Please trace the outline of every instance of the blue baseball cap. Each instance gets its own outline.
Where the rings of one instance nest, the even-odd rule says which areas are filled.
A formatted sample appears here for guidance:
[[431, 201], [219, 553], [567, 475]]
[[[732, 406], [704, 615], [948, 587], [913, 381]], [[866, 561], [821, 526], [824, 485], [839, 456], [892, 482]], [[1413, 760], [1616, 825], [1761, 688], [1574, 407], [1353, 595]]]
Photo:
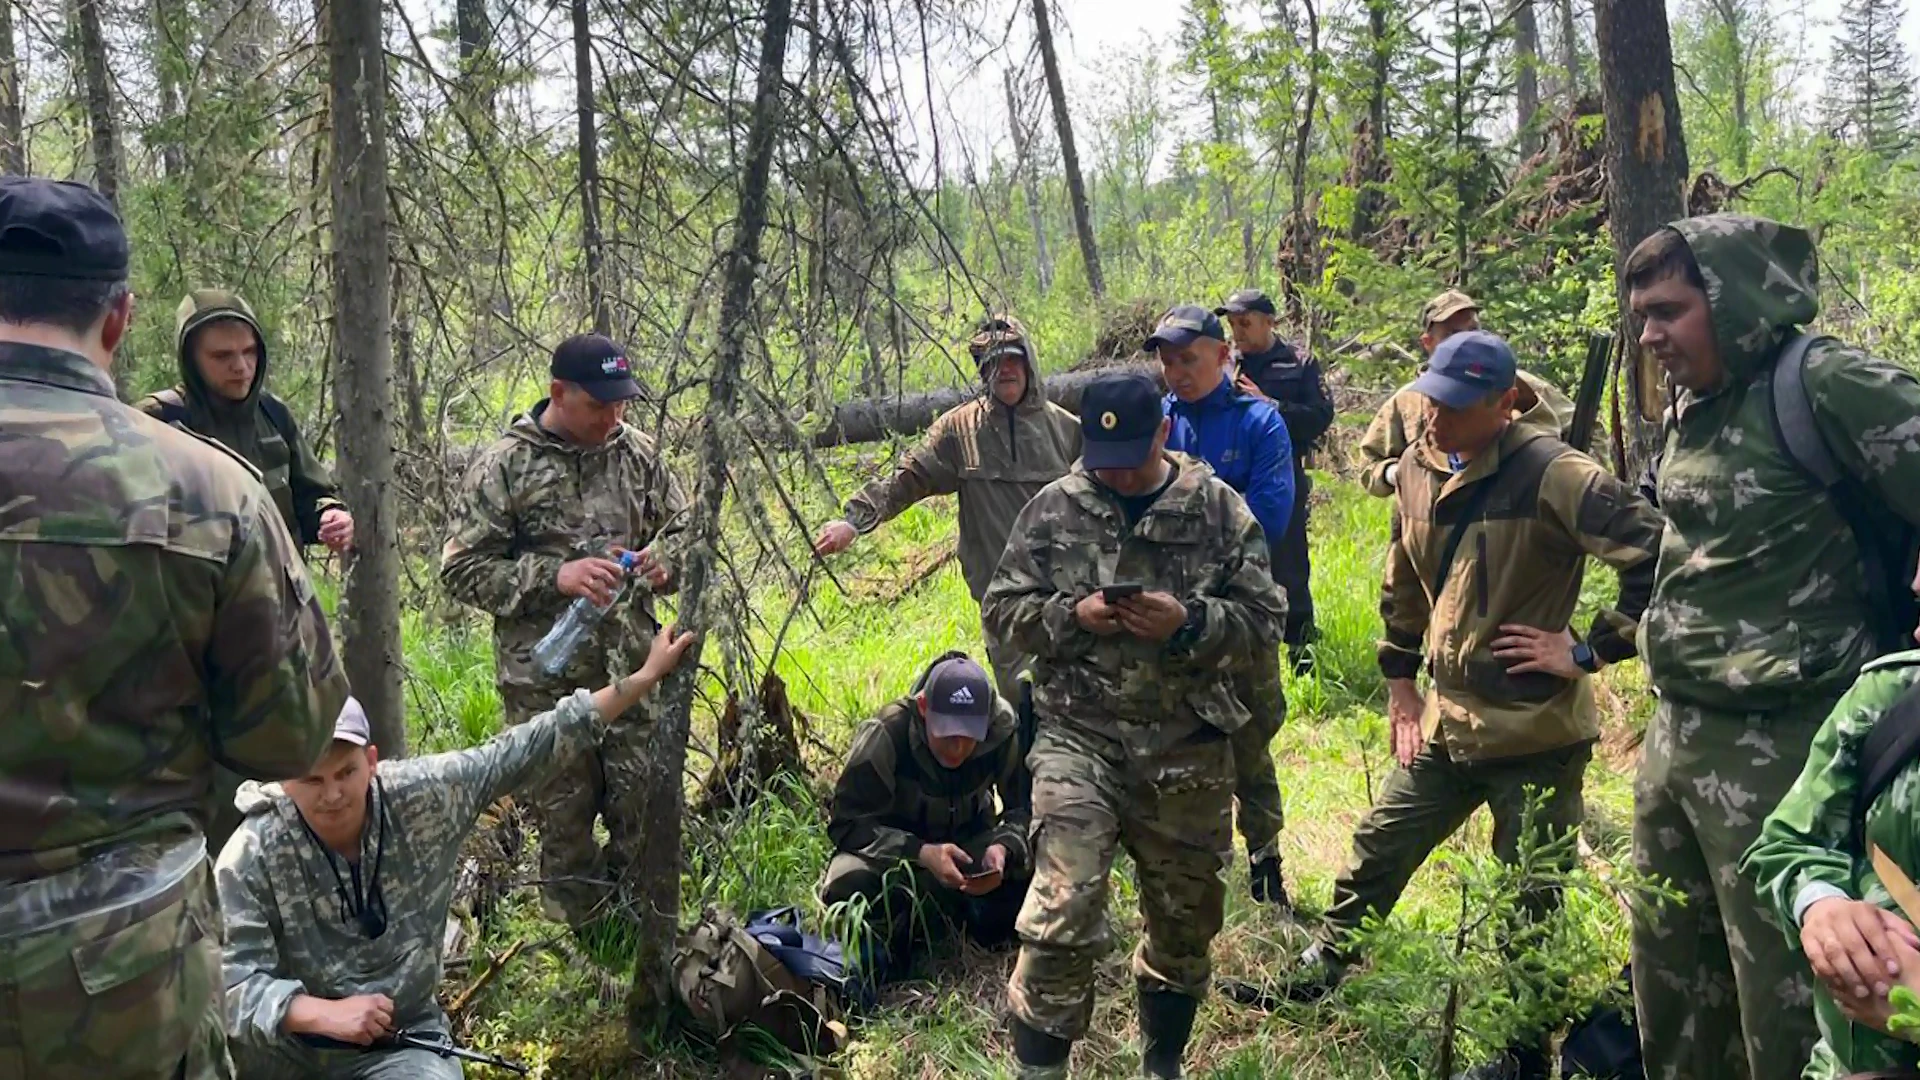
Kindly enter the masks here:
[[1451, 408], [1467, 408], [1492, 395], [1513, 388], [1516, 378], [1516, 360], [1508, 344], [1497, 335], [1484, 331], [1469, 331], [1451, 335], [1434, 350], [1426, 370], [1411, 385], [1412, 390]]
[[1173, 308], [1163, 315], [1154, 333], [1147, 338], [1142, 348], [1151, 353], [1163, 347], [1180, 349], [1203, 337], [1226, 341], [1227, 335], [1217, 315], [1212, 311], [1196, 305], [1182, 305]]
[[1089, 385], [1082, 396], [1080, 411], [1083, 434], [1083, 464], [1087, 470], [1139, 468], [1148, 461], [1165, 416], [1162, 395], [1155, 383], [1144, 375], [1136, 373], [1102, 377]]

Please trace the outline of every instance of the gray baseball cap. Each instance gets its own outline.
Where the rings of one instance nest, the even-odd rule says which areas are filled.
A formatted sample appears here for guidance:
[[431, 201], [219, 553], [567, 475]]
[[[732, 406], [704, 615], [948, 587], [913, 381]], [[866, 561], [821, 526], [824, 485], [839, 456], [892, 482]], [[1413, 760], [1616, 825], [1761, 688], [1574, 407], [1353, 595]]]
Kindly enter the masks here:
[[984, 739], [990, 727], [993, 697], [992, 685], [985, 671], [977, 662], [965, 657], [955, 657], [938, 663], [929, 674], [924, 689], [927, 732], [932, 737], [964, 736], [979, 741]]
[[362, 707], [355, 698], [348, 696], [334, 727], [333, 739], [364, 747], [371, 743], [370, 722]]

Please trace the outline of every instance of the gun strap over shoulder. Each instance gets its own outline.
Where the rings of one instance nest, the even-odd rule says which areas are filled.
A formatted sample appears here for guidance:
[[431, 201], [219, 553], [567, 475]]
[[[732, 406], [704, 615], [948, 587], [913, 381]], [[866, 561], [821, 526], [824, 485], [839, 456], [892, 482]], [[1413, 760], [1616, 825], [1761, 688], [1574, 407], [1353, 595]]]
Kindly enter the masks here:
[[1859, 778], [1852, 809], [1852, 825], [1856, 851], [1865, 851], [1865, 819], [1871, 806], [1905, 768], [1920, 755], [1920, 682], [1905, 691], [1873, 724], [1861, 746], [1859, 761]]

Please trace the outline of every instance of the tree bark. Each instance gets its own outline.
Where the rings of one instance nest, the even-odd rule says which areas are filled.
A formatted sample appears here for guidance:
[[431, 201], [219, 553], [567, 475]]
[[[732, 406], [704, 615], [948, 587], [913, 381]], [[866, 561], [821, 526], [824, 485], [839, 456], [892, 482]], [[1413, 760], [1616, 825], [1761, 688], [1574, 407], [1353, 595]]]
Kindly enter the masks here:
[[1638, 475], [1657, 452], [1661, 436], [1660, 418], [1665, 399], [1664, 383], [1653, 355], [1638, 348], [1639, 321], [1630, 314], [1623, 270], [1626, 258], [1641, 240], [1685, 213], [1685, 186], [1689, 173], [1664, 0], [1597, 0], [1596, 25], [1606, 133], [1605, 147], [1608, 176], [1608, 218], [1614, 244], [1617, 291], [1624, 343], [1623, 368], [1633, 406], [1625, 411], [1631, 438], [1627, 440], [1628, 476]]
[[27, 173], [23, 125], [23, 112], [20, 94], [20, 69], [14, 31], [13, 0], [0, 0], [0, 168], [9, 174], [22, 175]]
[[575, 65], [579, 171], [582, 205], [582, 239], [585, 254], [588, 298], [595, 333], [611, 336], [611, 323], [606, 294], [603, 245], [601, 229], [599, 189], [600, 184], [598, 143], [592, 62], [592, 47], [587, 0], [571, 0], [571, 7]]
[[1036, 268], [1040, 295], [1044, 297], [1051, 291], [1053, 273], [1052, 260], [1047, 241], [1037, 164], [1032, 153], [1026, 126], [1022, 118], [1010, 68], [1003, 71], [1010, 125], [1015, 143], [1017, 165], [1024, 187], [1031, 230], [1034, 237]]
[[75, 23], [82, 63], [94, 174], [94, 185], [104, 197], [117, 205], [118, 188], [122, 172], [117, 126], [114, 117], [108, 63], [97, 0], [75, 0]]
[[1385, 171], [1384, 149], [1387, 118], [1387, 96], [1391, 59], [1389, 32], [1390, 0], [1367, 0], [1368, 27], [1367, 110], [1356, 136], [1354, 153], [1355, 165], [1350, 180], [1356, 191], [1354, 212], [1348, 239], [1357, 244], [1362, 243], [1376, 230], [1385, 202], [1385, 194], [1381, 187]]
[[1541, 139], [1537, 126], [1537, 116], [1539, 109], [1539, 35], [1533, 0], [1519, 0], [1514, 10], [1517, 123], [1522, 158], [1530, 157], [1540, 149]]
[[185, 174], [183, 139], [177, 122], [181, 112], [180, 89], [180, 74], [185, 66], [184, 50], [179, 35], [183, 24], [175, 0], [153, 0], [151, 10], [154, 38], [153, 55], [158, 93], [158, 113], [160, 122], [162, 173], [168, 180], [177, 180]]
[[[708, 401], [702, 423], [702, 471], [696, 495], [679, 608], [683, 624], [696, 629], [711, 628], [716, 600], [715, 565], [729, 474], [729, 450], [751, 332], [754, 285], [767, 216], [771, 168], [781, 120], [785, 54], [791, 22], [790, 0], [766, 0], [755, 98], [740, 179], [736, 232], [726, 257], [719, 317], [720, 337], [708, 383]], [[647, 839], [638, 871], [629, 879], [641, 899], [633, 981], [628, 1001], [629, 1040], [639, 1046], [665, 1027], [673, 1003], [670, 964], [679, 917], [685, 758], [698, 665], [690, 658], [669, 682], [649, 765], [649, 790], [640, 834]]]
[[1105, 284], [1091, 221], [1089, 202], [1078, 159], [1069, 112], [1049, 21], [1048, 0], [1032, 0], [1033, 17], [1046, 80], [1053, 110], [1077, 235], [1090, 288], [1095, 298], [1104, 298]]
[[1563, 71], [1565, 91], [1565, 103], [1570, 111], [1582, 94], [1577, 25], [1571, 0], [1556, 0], [1559, 25], [1559, 35], [1560, 65]]
[[1732, 115], [1734, 130], [1733, 161], [1734, 173], [1744, 177], [1749, 171], [1751, 139], [1748, 99], [1748, 75], [1749, 67], [1748, 44], [1744, 37], [1741, 0], [1713, 0], [1714, 9], [1726, 28], [1731, 47]]
[[344, 499], [355, 514], [356, 552], [346, 581], [344, 666], [355, 695], [366, 710], [383, 757], [403, 757], [406, 750], [399, 611], [400, 579], [395, 506], [393, 501], [394, 447], [386, 124], [386, 76], [380, 0], [327, 0], [331, 141], [330, 183], [335, 392], [341, 416], [340, 459]]
[[1292, 165], [1292, 240], [1289, 246], [1293, 257], [1285, 285], [1289, 315], [1298, 320], [1302, 312], [1302, 300], [1299, 290], [1300, 283], [1310, 278], [1318, 280], [1317, 254], [1318, 244], [1317, 230], [1308, 219], [1306, 204], [1307, 177], [1314, 116], [1318, 104], [1320, 62], [1317, 11], [1313, 0], [1303, 0], [1308, 30], [1307, 83], [1304, 103], [1299, 113]]

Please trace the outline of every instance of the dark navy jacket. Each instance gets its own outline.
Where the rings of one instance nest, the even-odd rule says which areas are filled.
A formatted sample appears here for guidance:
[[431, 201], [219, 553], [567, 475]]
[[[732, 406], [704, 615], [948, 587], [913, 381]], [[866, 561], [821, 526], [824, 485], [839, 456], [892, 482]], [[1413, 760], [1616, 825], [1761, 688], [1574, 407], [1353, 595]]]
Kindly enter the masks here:
[[1318, 363], [1310, 358], [1302, 360], [1287, 342], [1276, 336], [1273, 347], [1264, 353], [1239, 356], [1240, 370], [1274, 405], [1286, 425], [1297, 467], [1311, 445], [1323, 435], [1332, 424], [1335, 411]]
[[1243, 496], [1264, 531], [1270, 548], [1286, 534], [1295, 499], [1292, 447], [1285, 422], [1271, 403], [1240, 391], [1226, 378], [1215, 391], [1197, 403], [1188, 404], [1169, 394], [1165, 400], [1166, 411], [1173, 420], [1166, 448], [1204, 459], [1220, 478]]

